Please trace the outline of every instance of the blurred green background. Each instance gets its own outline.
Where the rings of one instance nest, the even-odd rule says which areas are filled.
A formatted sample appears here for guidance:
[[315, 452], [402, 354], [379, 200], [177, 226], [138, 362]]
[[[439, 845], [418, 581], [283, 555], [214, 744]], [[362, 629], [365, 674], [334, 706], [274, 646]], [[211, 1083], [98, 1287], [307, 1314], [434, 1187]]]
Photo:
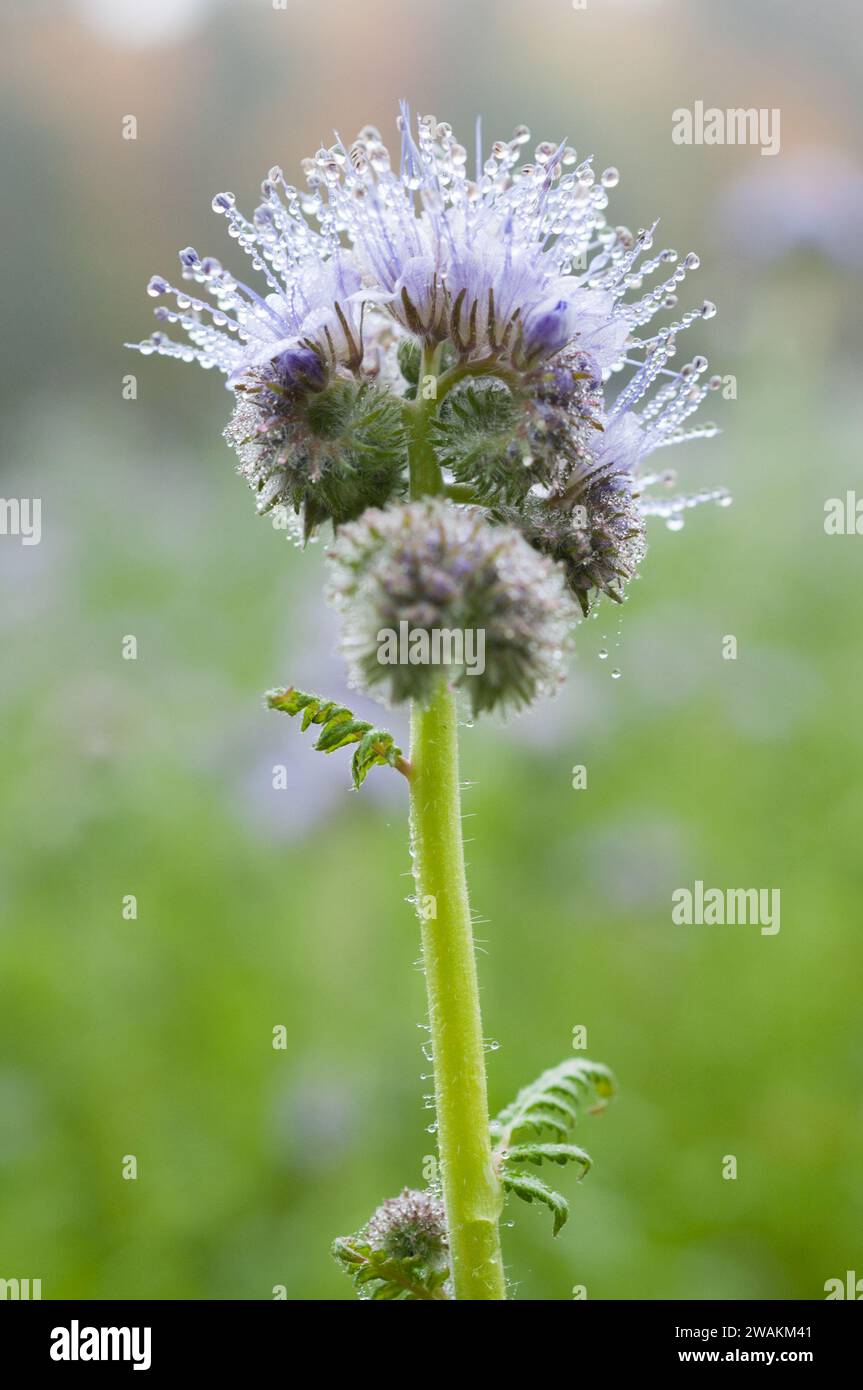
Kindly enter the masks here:
[[[738, 379], [738, 400], [709, 402], [724, 434], [678, 452], [682, 486], [729, 485], [735, 506], [699, 508], [679, 535], [659, 523], [629, 605], [582, 626], [571, 680], [560, 698], [511, 724], [465, 730], [463, 751], [473, 903], [483, 919], [481, 966], [492, 1106], [570, 1051], [573, 1026], [587, 1025], [590, 1053], [617, 1070], [621, 1098], [576, 1135], [596, 1161], [556, 1242], [545, 1211], [518, 1206], [505, 1249], [517, 1297], [562, 1300], [581, 1282], [591, 1298], [820, 1298], [826, 1279], [863, 1271], [862, 1170], [860, 568], [863, 539], [824, 535], [824, 501], [861, 485], [861, 220], [860, 9], [849, 2], [594, 0], [578, 11], [566, 0], [323, 1], [6, 3], [2, 50], [3, 277], [2, 392], [3, 496], [42, 497], [42, 544], [1, 536], [4, 760], [0, 774], [0, 1277], [42, 1278], [44, 1298], [269, 1298], [280, 1283], [292, 1299], [353, 1297], [327, 1249], [405, 1183], [416, 1184], [434, 1143], [423, 1101], [423, 999], [400, 779], [377, 771], [359, 796], [348, 792], [348, 756], [323, 759], [289, 721], [261, 709], [260, 692], [278, 682], [345, 695], [332, 618], [322, 605], [320, 548], [302, 554], [256, 517], [220, 435], [230, 404], [219, 376], [122, 351], [152, 326], [144, 284], [188, 243], [237, 264], [209, 198], [229, 187], [247, 212], [271, 163], [291, 170], [336, 127], [346, 139], [368, 121], [392, 138], [398, 96], [470, 133], [480, 110], [489, 140], [521, 123], [622, 169], [610, 219], [637, 227], [661, 214], [660, 244], [703, 255], [691, 298], [714, 298], [721, 312], [682, 345]], [[672, 926], [671, 891], [700, 878], [709, 885], [780, 887], [782, 931]], [[695, 102], [781, 109], [781, 152], [673, 145], [670, 112]], [[587, 764], [588, 790], [571, 789], [573, 764]], [[138, 661], [121, 659], [123, 635], [138, 637]], [[137, 1155], [138, 1181], [121, 1179], [125, 1154]], [[275, 764], [287, 766], [289, 790], [271, 789]], [[738, 637], [738, 660], [721, 659], [724, 635]], [[126, 373], [138, 376], [137, 401], [121, 398]], [[726, 1154], [738, 1157], [738, 1181], [720, 1176]], [[137, 895], [138, 920], [122, 919], [125, 894]], [[121, 138], [127, 114], [138, 119], [138, 140]], [[276, 1024], [287, 1028], [287, 1050], [271, 1047]]]

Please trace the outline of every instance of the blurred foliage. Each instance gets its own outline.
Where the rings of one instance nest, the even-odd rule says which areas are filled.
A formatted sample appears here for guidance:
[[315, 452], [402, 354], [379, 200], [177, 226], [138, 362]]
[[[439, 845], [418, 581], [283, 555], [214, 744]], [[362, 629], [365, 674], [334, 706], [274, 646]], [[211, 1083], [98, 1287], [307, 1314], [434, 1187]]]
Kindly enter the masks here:
[[[629, 604], [582, 626], [572, 680], [559, 700], [512, 724], [464, 730], [465, 825], [478, 927], [492, 1109], [567, 1051], [576, 1024], [619, 1078], [619, 1101], [575, 1135], [595, 1160], [587, 1183], [561, 1173], [573, 1218], [552, 1244], [543, 1211], [512, 1203], [505, 1252], [519, 1298], [566, 1299], [582, 1283], [592, 1298], [811, 1298], [860, 1258], [863, 1046], [860, 1018], [863, 762], [860, 725], [859, 538], [824, 536], [823, 501], [858, 484], [860, 335], [839, 270], [814, 255], [754, 268], [721, 243], [711, 176], [762, 163], [754, 151], [686, 151], [675, 175], [668, 133], [668, 71], [696, 73], [682, 91], [736, 92], [734, 73], [770, 68], [758, 105], [783, 105], [783, 131], [808, 128], [816, 91], [823, 138], [850, 138], [836, 27], [798, 5], [799, 45], [730, 4], [721, 39], [712, 7], [649, 6], [656, 24], [622, 3], [566, 18], [583, 40], [539, 43], [539, 9], [556, 32], [565, 22], [547, 0], [541, 6], [477, 5], [455, 44], [456, 9], [374, 5], [358, 68], [355, 37], [308, 11], [275, 17], [259, 5], [219, 6], [185, 45], [116, 50], [65, 11], [17, 23], [2, 142], [22, 189], [5, 246], [14, 328], [3, 349], [4, 494], [43, 497], [42, 545], [0, 542], [6, 755], [0, 775], [0, 1277], [42, 1277], [44, 1297], [268, 1298], [282, 1284], [292, 1299], [352, 1297], [328, 1250], [339, 1231], [359, 1229], [381, 1198], [417, 1184], [434, 1143], [422, 1097], [423, 988], [412, 912], [403, 779], [380, 775], [355, 797], [345, 759], [320, 759], [291, 723], [262, 708], [260, 692], [280, 682], [324, 691], [376, 722], [376, 707], [346, 696], [320, 591], [320, 549], [298, 553], [254, 511], [219, 434], [230, 405], [220, 382], [189, 367], [128, 358], [118, 344], [147, 326], [144, 279], [203, 229], [215, 254], [226, 251], [207, 201], [223, 185], [246, 197], [274, 159], [288, 167], [337, 125], [387, 124], [402, 91], [456, 122], [485, 104], [488, 132], [526, 119], [622, 166], [621, 221], [663, 214], [663, 234], [706, 253], [700, 283], [723, 315], [690, 346], [738, 377], [739, 400], [715, 408], [726, 434], [688, 449], [682, 486], [728, 483], [733, 509], [701, 508], [677, 536], [659, 526]], [[672, 927], [671, 891], [694, 881], [781, 888], [782, 929]], [[482, 12], [514, 77], [487, 61], [466, 81], [482, 39]], [[124, 148], [116, 131], [124, 111], [140, 113], [139, 145]], [[621, 76], [617, 43], [628, 36], [646, 59]], [[249, 105], [224, 97], [231, 80], [248, 83]], [[588, 51], [604, 83], [578, 84]], [[137, 374], [138, 400], [121, 400], [121, 376]], [[738, 661], [720, 659], [724, 634], [738, 636]], [[121, 659], [123, 635], [138, 636], [138, 660]], [[125, 1154], [138, 1156], [138, 1181], [120, 1177]], [[572, 790], [575, 763], [588, 766], [588, 790]], [[721, 1179], [725, 1154], [737, 1155], [738, 1181]], [[272, 790], [275, 764], [287, 766], [289, 791]], [[137, 895], [137, 921], [122, 918], [125, 894]], [[404, 747], [404, 719], [385, 718]]]

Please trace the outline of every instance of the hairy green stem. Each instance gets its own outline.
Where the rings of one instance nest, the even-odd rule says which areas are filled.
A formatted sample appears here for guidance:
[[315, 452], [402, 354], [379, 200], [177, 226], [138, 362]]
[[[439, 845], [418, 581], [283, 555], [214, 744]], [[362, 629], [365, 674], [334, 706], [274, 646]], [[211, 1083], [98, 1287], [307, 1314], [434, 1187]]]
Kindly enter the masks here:
[[410, 494], [412, 498], [442, 493], [443, 482], [439, 465], [429, 437], [429, 426], [437, 408], [437, 394], [425, 396], [423, 384], [431, 378], [436, 384], [442, 348], [428, 349], [423, 349], [419, 373], [419, 385], [417, 397], [406, 409], [406, 415], [409, 438], [410, 484]]
[[413, 707], [411, 742], [411, 810], [414, 869], [420, 913], [434, 1071], [438, 1142], [456, 1300], [504, 1300], [505, 1290], [498, 1224], [503, 1200], [491, 1155], [485, 1061], [474, 945], [464, 863], [458, 772], [457, 715], [455, 697], [443, 681], [428, 708]]
[[[503, 1300], [506, 1296], [499, 1232], [502, 1193], [491, 1154], [485, 1060], [474, 944], [463, 853], [458, 763], [458, 729], [455, 697], [443, 680], [428, 707], [413, 705], [411, 724], [411, 826], [415, 880], [420, 918], [434, 1070], [438, 1144], [455, 1296], [456, 1300]], [[418, 400], [411, 405], [411, 496], [442, 491], [440, 470], [428, 440], [428, 428], [436, 402]], [[420, 376], [434, 374], [438, 363], [434, 353], [425, 352]]]
[[447, 370], [437, 381], [437, 401], [441, 402], [449, 392], [463, 380], [483, 376], [494, 376], [512, 387], [518, 386], [518, 375], [495, 354], [491, 354], [485, 358], [474, 359], [460, 362]]

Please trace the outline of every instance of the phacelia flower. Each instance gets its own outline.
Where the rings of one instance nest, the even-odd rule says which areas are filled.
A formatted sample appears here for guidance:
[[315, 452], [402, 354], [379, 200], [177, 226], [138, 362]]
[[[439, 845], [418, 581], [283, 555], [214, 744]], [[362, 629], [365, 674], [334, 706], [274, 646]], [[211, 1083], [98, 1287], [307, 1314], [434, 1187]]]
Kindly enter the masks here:
[[[260, 278], [258, 291], [191, 247], [180, 252], [182, 287], [152, 277], [159, 330], [135, 348], [221, 369], [237, 404], [225, 434], [262, 511], [286, 507], [305, 539], [325, 522], [357, 528], [334, 544], [335, 592], [359, 625], [347, 638], [355, 678], [399, 698], [427, 696], [437, 675], [428, 665], [378, 662], [377, 629], [404, 621], [414, 628], [483, 626], [491, 643], [483, 676], [455, 661], [448, 674], [470, 694], [475, 709], [524, 703], [557, 681], [564, 624], [605, 596], [621, 600], [645, 553], [645, 519], [657, 514], [678, 530], [688, 509], [702, 501], [729, 502], [724, 489], [674, 495], [675, 473], [648, 462], [659, 449], [717, 433], [714, 425], [689, 423], [708, 393], [723, 384], [700, 355], [675, 368], [681, 333], [716, 312], [710, 300], [679, 310], [678, 295], [700, 258], [653, 246], [655, 224], [634, 232], [609, 223], [605, 208], [620, 176], [610, 167], [599, 176], [568, 142], [531, 144], [526, 127], [485, 148], [478, 127], [471, 157], [448, 125], [401, 105], [399, 152], [394, 159], [373, 126], [304, 160], [305, 190], [287, 183], [279, 167], [270, 170], [250, 221], [228, 193], [212, 200]], [[427, 443], [451, 502], [403, 506], [411, 464], [412, 410], [429, 389], [436, 405], [429, 413]], [[558, 585], [576, 601], [549, 613], [549, 599]], [[163, 324], [185, 329], [187, 343], [168, 339]], [[649, 328], [657, 314], [671, 319]]]
[[376, 1210], [365, 1229], [365, 1236], [371, 1248], [397, 1261], [414, 1261], [426, 1268], [443, 1267], [447, 1260], [447, 1234], [443, 1201], [435, 1193], [405, 1188], [398, 1197], [386, 1199]]
[[248, 223], [236, 209], [234, 195], [222, 192], [213, 199], [213, 209], [227, 216], [230, 233], [251, 258], [254, 269], [263, 274], [270, 292], [264, 297], [227, 271], [215, 257], [201, 258], [191, 246], [179, 253], [182, 279], [200, 284], [212, 297], [211, 303], [155, 274], [146, 287], [152, 298], [173, 297], [174, 308], [161, 303], [154, 312], [158, 322], [184, 328], [190, 343], [173, 342], [162, 329], [138, 344], [126, 344], [147, 355], [154, 353], [222, 370], [232, 387], [252, 369], [277, 361], [284, 376], [323, 383], [329, 371], [340, 366], [357, 369], [363, 358], [361, 278], [353, 258], [307, 226], [296, 202], [281, 206], [283, 221], [278, 221], [267, 202], [256, 210], [254, 224]]
[[510, 142], [496, 142], [484, 160], [478, 134], [475, 177], [468, 174], [468, 152], [454, 137], [451, 127], [429, 115], [420, 117], [414, 130], [409, 110], [403, 102], [400, 118], [401, 150], [397, 169], [376, 128], [366, 127], [347, 152], [340, 144], [307, 162], [306, 174], [347, 236], [359, 263], [377, 288], [376, 300], [410, 333], [432, 345], [447, 340], [461, 357], [508, 360], [519, 370], [575, 341], [606, 367], [617, 358], [630, 330], [627, 318], [616, 312], [612, 285], [593, 288], [572, 268], [595, 237], [608, 196], [602, 184], [595, 187], [589, 160], [578, 163], [576, 152], [565, 143], [537, 145], [534, 164], [521, 164], [523, 146], [531, 137], [525, 126], [518, 129]]
[[455, 506], [442, 499], [427, 499], [380, 510], [368, 509], [358, 521], [342, 528], [328, 554], [331, 570], [329, 596], [342, 618], [342, 645], [353, 683], [397, 703], [410, 699], [428, 701], [443, 676], [464, 691], [474, 713], [494, 709], [516, 709], [555, 689], [563, 679], [564, 652], [576, 615], [561, 568], [509, 527], [491, 525], [481, 508]]

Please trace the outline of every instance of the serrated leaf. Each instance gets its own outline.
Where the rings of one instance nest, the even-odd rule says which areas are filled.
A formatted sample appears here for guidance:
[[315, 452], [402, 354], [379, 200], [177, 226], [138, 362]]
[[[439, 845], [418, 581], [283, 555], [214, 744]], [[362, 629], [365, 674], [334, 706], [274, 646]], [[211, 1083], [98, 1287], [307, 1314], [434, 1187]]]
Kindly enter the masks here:
[[583, 1170], [579, 1177], [584, 1176], [591, 1166], [591, 1160], [586, 1151], [572, 1144], [546, 1142], [515, 1145], [504, 1152], [503, 1159], [504, 1169], [516, 1168], [525, 1163], [540, 1165], [544, 1162], [550, 1162], [560, 1165], [577, 1162]]
[[392, 736], [388, 731], [371, 728], [361, 739], [352, 757], [352, 775], [355, 788], [359, 788], [372, 767], [378, 765], [397, 767], [402, 752], [395, 744]]
[[356, 742], [359, 746], [354, 753], [351, 766], [353, 784], [358, 790], [372, 767], [379, 765], [391, 766], [408, 776], [408, 766], [391, 734], [357, 718], [345, 707], [319, 696], [288, 687], [267, 692], [265, 699], [268, 707], [295, 716], [302, 713], [301, 730], [305, 731], [313, 724], [324, 727], [314, 746], [317, 751], [329, 753]]
[[556, 1237], [568, 1218], [569, 1210], [567, 1201], [562, 1195], [552, 1189], [538, 1177], [527, 1173], [509, 1173], [505, 1169], [501, 1176], [502, 1183], [505, 1189], [512, 1192], [527, 1203], [538, 1201], [549, 1207], [553, 1214], [553, 1235]]
[[522, 1089], [512, 1103], [503, 1109], [492, 1123], [492, 1135], [505, 1148], [510, 1148], [513, 1139], [523, 1132], [536, 1133], [546, 1128], [565, 1137], [576, 1121], [579, 1110], [591, 1096], [595, 1096], [595, 1102], [590, 1108], [593, 1112], [604, 1107], [614, 1093], [615, 1085], [612, 1074], [606, 1066], [586, 1060], [571, 1058], [544, 1073], [528, 1086]]
[[[545, 1072], [519, 1094], [491, 1123], [494, 1156], [503, 1188], [526, 1201], [537, 1200], [550, 1207], [554, 1215], [554, 1235], [558, 1234], [568, 1215], [567, 1200], [532, 1173], [524, 1170], [526, 1165], [538, 1166], [545, 1162], [563, 1165], [574, 1163], [580, 1166], [579, 1179], [585, 1176], [591, 1165], [591, 1159], [583, 1149], [566, 1141], [585, 1102], [595, 1098], [591, 1110], [602, 1108], [614, 1093], [615, 1085], [611, 1072], [603, 1064], [572, 1058]], [[556, 1137], [552, 1140], [539, 1137], [549, 1133]]]
[[331, 752], [362, 739], [369, 727], [367, 722], [359, 721], [349, 717], [339, 717], [332, 718], [319, 737], [314, 746], [317, 751]]
[[510, 1133], [541, 1133], [547, 1129], [565, 1138], [573, 1125], [569, 1117], [565, 1119], [558, 1113], [553, 1110], [542, 1108], [537, 1106], [522, 1118], [518, 1125], [517, 1131], [510, 1131]]

